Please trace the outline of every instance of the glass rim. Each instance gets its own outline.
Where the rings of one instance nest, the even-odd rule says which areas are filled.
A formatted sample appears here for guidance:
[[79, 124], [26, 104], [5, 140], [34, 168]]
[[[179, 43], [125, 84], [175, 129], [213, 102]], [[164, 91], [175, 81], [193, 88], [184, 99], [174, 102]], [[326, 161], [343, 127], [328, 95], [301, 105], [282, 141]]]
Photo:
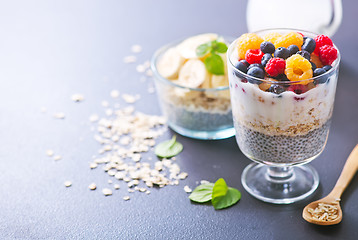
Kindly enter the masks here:
[[[279, 80], [273, 81], [274, 78], [267, 79], [263, 79], [251, 76], [241, 71], [235, 67], [231, 60], [231, 54], [233, 51], [236, 45], [236, 43], [239, 37], [232, 42], [228, 48], [227, 53], [228, 62], [232, 68], [244, 77], [258, 81], [263, 83], [267, 83], [272, 84], [274, 83], [278, 85], [285, 85], [290, 84], [290, 85], [303, 83], [307, 83], [307, 81], [313, 82], [317, 79], [322, 77], [329, 76], [332, 72], [336, 71], [339, 66], [341, 57], [340, 51], [339, 50], [335, 44], [333, 44], [337, 51], [337, 59], [333, 62], [334, 64], [330, 70], [318, 76], [303, 80], [295, 81], [281, 81]], [[251, 33], [253, 33], [257, 34], [262, 32], [283, 31], [294, 31], [302, 33], [307, 33], [315, 36], [320, 35], [312, 32], [299, 29], [289, 28], [270, 28], [268, 29], [264, 29], [257, 31]]]
[[[150, 63], [151, 69], [154, 75], [155, 80], [159, 80], [164, 83], [172, 86], [175, 87], [187, 90], [203, 92], [211, 92], [229, 90], [229, 86], [223, 86], [215, 88], [197, 88], [187, 87], [177, 84], [166, 78], [161, 75], [158, 70], [156, 65], [158, 60], [163, 53], [167, 50], [177, 45], [188, 38], [192, 36], [188, 36], [189, 37], [184, 37], [176, 40], [163, 46], [156, 50], [152, 57]], [[220, 37], [224, 37], [222, 38], [230, 43], [227, 43], [228, 47], [228, 51], [231, 44], [231, 42], [233, 42], [235, 38], [234, 37], [226, 36], [215, 33]], [[195, 36], [202, 34], [207, 34], [205, 33], [198, 33], [200, 34], [192, 35]]]

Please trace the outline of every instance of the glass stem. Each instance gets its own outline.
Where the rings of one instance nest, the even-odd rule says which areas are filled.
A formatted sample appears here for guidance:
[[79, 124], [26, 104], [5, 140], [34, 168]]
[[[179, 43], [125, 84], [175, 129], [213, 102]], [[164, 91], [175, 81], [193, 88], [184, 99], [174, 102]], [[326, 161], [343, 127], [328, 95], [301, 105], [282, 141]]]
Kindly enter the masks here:
[[272, 182], [279, 183], [283, 183], [289, 181], [294, 175], [293, 167], [289, 166], [285, 167], [268, 167], [267, 172], [267, 179]]

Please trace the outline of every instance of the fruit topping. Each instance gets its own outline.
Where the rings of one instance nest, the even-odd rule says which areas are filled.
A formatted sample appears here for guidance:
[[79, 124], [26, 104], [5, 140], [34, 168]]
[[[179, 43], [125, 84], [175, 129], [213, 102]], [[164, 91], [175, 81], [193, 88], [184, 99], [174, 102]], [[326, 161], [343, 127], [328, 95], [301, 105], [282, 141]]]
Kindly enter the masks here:
[[323, 35], [319, 35], [317, 36], [316, 36], [314, 40], [315, 40], [316, 46], [314, 50], [314, 52], [316, 55], [320, 55], [319, 52], [320, 52], [320, 48], [327, 45], [329, 46], [333, 46], [333, 42], [332, 41], [328, 36]]
[[301, 48], [301, 49], [306, 51], [310, 53], [311, 53], [315, 50], [316, 46], [316, 43], [314, 39], [308, 37], [304, 37], [304, 42]]
[[275, 85], [271, 85], [271, 86], [268, 90], [268, 91], [276, 94], [280, 94], [285, 91], [285, 88], [283, 86], [274, 84]]
[[248, 64], [245, 63], [247, 63], [246, 60], [242, 60], [238, 62], [235, 64], [235, 67], [239, 70], [244, 73], [247, 73], [247, 68]]
[[279, 74], [283, 74], [285, 70], [286, 65], [286, 61], [284, 59], [278, 58], [271, 58], [266, 65], [265, 69], [267, 73], [271, 76], [275, 77], [279, 75]]
[[264, 69], [264, 68], [261, 64], [257, 63], [249, 65], [248, 70], [253, 67], [258, 67], [262, 69], [263, 71]]
[[260, 50], [264, 53], [266, 53], [273, 54], [275, 50], [275, 47], [273, 43], [269, 42], [265, 42], [267, 41], [263, 42], [262, 42], [260, 46]]
[[299, 51], [299, 47], [295, 45], [289, 45], [291, 46], [287, 46], [289, 47], [287, 48], [290, 54], [290, 56], [297, 53]]
[[[259, 67], [255, 67], [257, 66], [250, 68], [247, 73], [250, 76], [262, 79], [264, 79], [265, 75], [264, 71]], [[253, 82], [256, 83], [256, 81]]]
[[318, 67], [314, 64], [316, 63], [310, 62], [312, 67], [312, 71], [314, 72], [314, 70]]
[[267, 54], [264, 54], [261, 60], [261, 64], [264, 68], [265, 67], [267, 63], [272, 57], [273, 56], [269, 53], [265, 53]]
[[296, 32], [290, 32], [286, 34], [277, 39], [274, 43], [274, 44], [276, 48], [280, 47], [284, 47], [286, 48], [291, 45], [295, 45], [299, 47], [300, 50], [303, 43], [303, 39], [302, 35]]
[[336, 59], [338, 55], [338, 51], [333, 46], [325, 45], [320, 48], [320, 55], [319, 55], [321, 62], [325, 65], [331, 65]]
[[316, 83], [319, 84], [325, 83], [326, 82], [328, 77], [326, 76], [321, 76], [322, 75], [327, 72], [326, 71], [324, 68], [317, 68], [314, 72], [314, 77], [319, 76], [320, 76], [322, 77], [318, 77], [316, 80]]
[[[310, 62], [306, 59], [300, 55], [296, 54], [287, 59], [286, 62], [286, 66], [285, 73], [287, 77], [290, 81], [300, 81], [312, 78], [313, 73], [312, 70], [312, 66]], [[302, 83], [300, 84], [307, 84], [310, 82], [309, 80]]]
[[190, 59], [184, 64], [180, 70], [179, 74], [178, 83], [179, 84], [183, 86], [194, 88], [197, 88], [209, 78], [209, 75], [207, 71], [203, 62], [197, 59]]
[[327, 65], [323, 66], [323, 69], [326, 70], [327, 73], [331, 68], [332, 70], [332, 66], [330, 65]]
[[315, 54], [313, 53], [312, 52], [310, 61], [314, 63], [316, 66], [317, 67], [323, 67], [323, 65], [320, 59], [318, 58], [320, 57]]
[[250, 64], [259, 63], [261, 63], [262, 56], [265, 54], [259, 49], [250, 49], [246, 51], [245, 57], [246, 61]]
[[274, 57], [277, 58], [287, 59], [290, 55], [290, 53], [288, 49], [284, 47], [279, 47], [275, 50], [274, 55]]
[[245, 55], [248, 49], [260, 49], [260, 45], [263, 41], [263, 39], [257, 35], [253, 33], [247, 33], [242, 35], [238, 38], [237, 43], [238, 55], [239, 59], [245, 59]]
[[282, 36], [282, 35], [276, 32], [272, 32], [268, 33], [263, 37], [264, 41], [268, 42], [275, 43], [276, 40]]
[[300, 50], [302, 51], [299, 51], [296, 53], [307, 59], [308, 61], [309, 59], [310, 61], [311, 55], [308, 51], [304, 50]]
[[308, 89], [309, 88], [305, 85], [299, 84], [294, 84], [296, 85], [291, 85], [286, 89], [289, 91], [291, 91], [297, 94], [301, 94], [305, 93]]

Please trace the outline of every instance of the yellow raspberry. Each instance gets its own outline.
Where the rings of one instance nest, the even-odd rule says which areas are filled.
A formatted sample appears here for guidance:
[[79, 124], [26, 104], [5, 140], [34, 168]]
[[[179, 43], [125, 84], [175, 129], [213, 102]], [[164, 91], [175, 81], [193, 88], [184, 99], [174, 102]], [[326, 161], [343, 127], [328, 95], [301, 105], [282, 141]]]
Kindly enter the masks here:
[[274, 44], [276, 49], [279, 47], [284, 47], [286, 48], [291, 45], [295, 45], [299, 47], [299, 50], [301, 50], [301, 47], [303, 43], [303, 36], [300, 34], [296, 32], [290, 32], [286, 34], [277, 39]]
[[[313, 74], [312, 70], [312, 66], [310, 62], [299, 54], [294, 54], [286, 60], [286, 64], [285, 73], [287, 77], [290, 81], [300, 81], [308, 79], [311, 79]], [[297, 83], [294, 84], [301, 84], [305, 85], [313, 81], [311, 80], [301, 82]]]
[[276, 32], [272, 32], [268, 33], [263, 37], [264, 41], [268, 42], [275, 43], [276, 40], [282, 36], [282, 35]]
[[257, 35], [253, 33], [248, 33], [241, 35], [237, 41], [237, 43], [238, 55], [239, 59], [245, 59], [245, 55], [247, 50], [252, 49], [260, 49], [260, 45], [263, 41], [263, 39]]

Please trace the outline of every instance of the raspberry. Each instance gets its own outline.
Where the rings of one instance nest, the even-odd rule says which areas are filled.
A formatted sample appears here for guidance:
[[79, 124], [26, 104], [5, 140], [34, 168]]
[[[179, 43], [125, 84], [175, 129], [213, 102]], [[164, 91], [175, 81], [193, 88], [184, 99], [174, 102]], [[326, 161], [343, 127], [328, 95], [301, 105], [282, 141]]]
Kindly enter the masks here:
[[259, 49], [251, 49], [247, 50], [247, 51], [245, 55], [245, 59], [249, 64], [260, 63], [261, 63], [262, 56], [265, 54]]
[[237, 41], [238, 55], [239, 59], [245, 59], [245, 55], [248, 49], [260, 49], [260, 45], [262, 41], [263, 43], [263, 39], [257, 35], [253, 33], [247, 33], [242, 35], [241, 35]]
[[320, 48], [320, 59], [324, 66], [325, 65], [331, 65], [337, 57], [338, 54], [337, 49], [336, 49], [332, 46], [326, 45], [321, 47]]
[[317, 66], [315, 67], [319, 68], [323, 67], [323, 65], [318, 55], [317, 55], [313, 53], [311, 55], [311, 62], [312, 62]]
[[286, 65], [286, 63], [284, 59], [278, 58], [271, 58], [266, 65], [265, 69], [267, 73], [271, 76], [275, 77], [279, 75], [280, 74], [284, 73]]
[[301, 50], [301, 47], [303, 43], [303, 39], [302, 35], [296, 32], [290, 32], [286, 34], [277, 39], [274, 43], [276, 49], [279, 47], [283, 47], [287, 48], [291, 45], [295, 45], [299, 47], [299, 50]]
[[305, 85], [299, 84], [295, 84], [297, 85], [291, 85], [286, 89], [289, 91], [295, 92], [296, 94], [300, 94], [305, 93], [308, 89], [309, 88]]
[[268, 42], [275, 43], [276, 40], [282, 36], [282, 35], [276, 32], [272, 32], [268, 33], [263, 37], [264, 41]]
[[303, 84], [305, 85], [312, 81], [312, 80], [303, 81], [303, 80], [309, 79], [312, 78], [313, 73], [312, 70], [312, 66], [310, 62], [306, 59], [300, 55], [296, 54], [294, 54], [286, 60], [286, 66], [285, 73], [290, 81], [302, 81], [304, 82], [296, 83], [299, 84]]
[[323, 35], [319, 35], [314, 38], [314, 39], [316, 43], [316, 46], [314, 52], [317, 55], [321, 55], [319, 54], [320, 50], [321, 47], [326, 45], [333, 46], [333, 42], [332, 41], [328, 36]]

